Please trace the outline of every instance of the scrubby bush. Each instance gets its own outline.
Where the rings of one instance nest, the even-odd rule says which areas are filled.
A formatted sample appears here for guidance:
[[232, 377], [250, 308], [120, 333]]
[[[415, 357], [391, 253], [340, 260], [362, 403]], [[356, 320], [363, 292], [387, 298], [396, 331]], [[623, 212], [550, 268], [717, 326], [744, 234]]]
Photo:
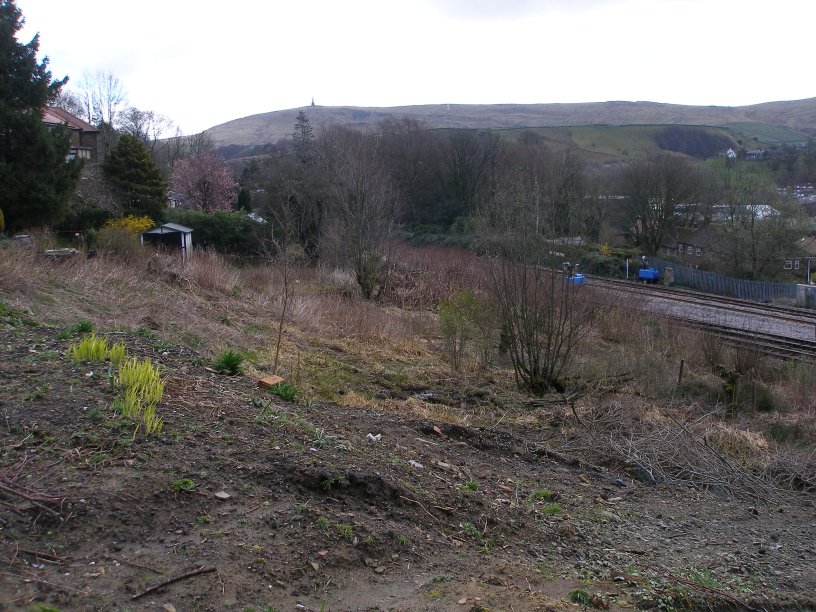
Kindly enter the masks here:
[[487, 362], [492, 344], [492, 331], [494, 327], [490, 309], [486, 300], [478, 298], [468, 291], [463, 291], [441, 302], [439, 312], [441, 330], [444, 338], [449, 359], [454, 370], [459, 370], [475, 345], [478, 350], [483, 362]]
[[247, 256], [256, 256], [263, 252], [264, 238], [271, 229], [268, 224], [264, 224], [253, 221], [245, 212], [234, 212], [218, 211], [211, 213], [195, 210], [174, 209], [167, 212], [168, 220], [191, 228], [194, 232], [194, 246], [198, 248], [211, 249], [219, 252]]
[[96, 245], [99, 252], [103, 254], [116, 257], [127, 260], [132, 260], [137, 258], [143, 253], [141, 242], [139, 236], [127, 230], [120, 227], [104, 227], [98, 231], [96, 238]]

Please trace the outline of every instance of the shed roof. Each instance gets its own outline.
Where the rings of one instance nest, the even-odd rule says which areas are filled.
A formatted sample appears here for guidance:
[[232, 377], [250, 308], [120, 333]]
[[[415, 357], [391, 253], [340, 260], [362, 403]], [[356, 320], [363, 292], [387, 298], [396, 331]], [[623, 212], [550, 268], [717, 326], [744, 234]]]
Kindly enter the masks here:
[[193, 229], [179, 224], [171, 223], [167, 223], [160, 226], [142, 233], [147, 234], [156, 234], [179, 233], [191, 233]]

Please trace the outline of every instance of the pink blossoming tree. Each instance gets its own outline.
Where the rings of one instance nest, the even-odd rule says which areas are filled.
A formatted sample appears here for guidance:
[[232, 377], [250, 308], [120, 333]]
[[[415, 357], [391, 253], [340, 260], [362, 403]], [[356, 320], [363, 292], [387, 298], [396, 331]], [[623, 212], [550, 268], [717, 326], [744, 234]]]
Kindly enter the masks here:
[[211, 152], [206, 151], [194, 156], [178, 160], [172, 165], [171, 189], [181, 196], [186, 206], [210, 212], [221, 210], [231, 210], [236, 196], [235, 192], [237, 185], [230, 171], [222, 159]]

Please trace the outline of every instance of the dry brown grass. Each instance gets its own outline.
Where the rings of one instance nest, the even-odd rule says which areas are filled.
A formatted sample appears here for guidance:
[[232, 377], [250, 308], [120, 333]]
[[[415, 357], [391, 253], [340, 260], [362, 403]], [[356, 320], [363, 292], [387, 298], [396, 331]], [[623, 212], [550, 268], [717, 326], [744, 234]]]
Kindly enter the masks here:
[[182, 274], [185, 278], [196, 284], [200, 288], [226, 292], [231, 291], [238, 287], [241, 279], [240, 271], [233, 265], [228, 262], [224, 256], [212, 251], [198, 251], [184, 263]]
[[[711, 457], [702, 450], [689, 456], [680, 443], [706, 440], [712, 449], [735, 464], [783, 483], [806, 482], [814, 463], [802, 449], [816, 442], [816, 381], [811, 363], [790, 364], [778, 369], [772, 389], [784, 411], [760, 414], [749, 411], [731, 413], [705, 399], [705, 389], [721, 386], [722, 381], [707, 371], [706, 338], [659, 318], [637, 315], [626, 305], [603, 305], [604, 317], [594, 338], [582, 345], [580, 384], [589, 393], [577, 402], [579, 424], [563, 406], [565, 448], [595, 449], [588, 455], [599, 462], [620, 459], [626, 440], [657, 465], [703, 470]], [[324, 399], [360, 408], [412, 413], [434, 420], [467, 424], [524, 423], [537, 427], [546, 416], [530, 409], [530, 398], [516, 390], [508, 365], [499, 361], [478, 372], [466, 371], [452, 378], [443, 354], [436, 314], [417, 305], [434, 302], [449, 291], [461, 289], [461, 271], [474, 264], [431, 248], [427, 252], [407, 251], [405, 269], [420, 270], [409, 309], [367, 302], [344, 290], [349, 275], [337, 270], [296, 269], [297, 284], [281, 347], [282, 370], [307, 398]], [[89, 319], [101, 330], [151, 327], [162, 341], [189, 346], [208, 358], [227, 348], [250, 353], [249, 374], [260, 375], [268, 372], [281, 289], [280, 270], [274, 266], [237, 267], [218, 255], [202, 254], [184, 264], [175, 257], [160, 255], [125, 261], [117, 257], [78, 258], [58, 264], [35, 255], [36, 250], [14, 247], [0, 252], [0, 297], [16, 308], [28, 309], [38, 321], [64, 327]], [[686, 405], [672, 401], [680, 358], [687, 361], [686, 377], [699, 383], [700, 396], [688, 396]], [[459, 400], [425, 401], [420, 389]], [[660, 455], [660, 444], [666, 440], [675, 463]], [[690, 424], [690, 434], [678, 432], [678, 422]], [[599, 439], [616, 441], [617, 447], [596, 444]], [[478, 270], [464, 277], [479, 280]], [[749, 369], [759, 367], [752, 358]]]
[[745, 466], [754, 468], [763, 467], [773, 445], [764, 434], [740, 428], [733, 424], [729, 424], [718, 421], [706, 423], [700, 432], [707, 444], [718, 450], [723, 455]]

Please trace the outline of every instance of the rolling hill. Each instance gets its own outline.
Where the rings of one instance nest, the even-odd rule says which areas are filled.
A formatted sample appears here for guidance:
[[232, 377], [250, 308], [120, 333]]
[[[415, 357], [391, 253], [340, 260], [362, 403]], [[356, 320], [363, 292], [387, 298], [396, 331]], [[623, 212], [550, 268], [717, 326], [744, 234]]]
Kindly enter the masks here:
[[229, 121], [206, 130], [218, 147], [233, 145], [248, 147], [278, 142], [290, 137], [298, 112], [304, 111], [314, 127], [334, 123], [363, 127], [373, 126], [387, 119], [417, 119], [432, 129], [456, 128], [467, 129], [511, 129], [580, 126], [678, 125], [724, 126], [753, 140], [757, 135], [780, 134], [779, 143], [801, 142], [816, 135], [816, 97], [804, 100], [772, 102], [740, 107], [674, 105], [662, 103], [613, 101], [596, 103], [468, 105], [445, 104], [392, 107], [335, 107], [313, 106], [263, 113]]

